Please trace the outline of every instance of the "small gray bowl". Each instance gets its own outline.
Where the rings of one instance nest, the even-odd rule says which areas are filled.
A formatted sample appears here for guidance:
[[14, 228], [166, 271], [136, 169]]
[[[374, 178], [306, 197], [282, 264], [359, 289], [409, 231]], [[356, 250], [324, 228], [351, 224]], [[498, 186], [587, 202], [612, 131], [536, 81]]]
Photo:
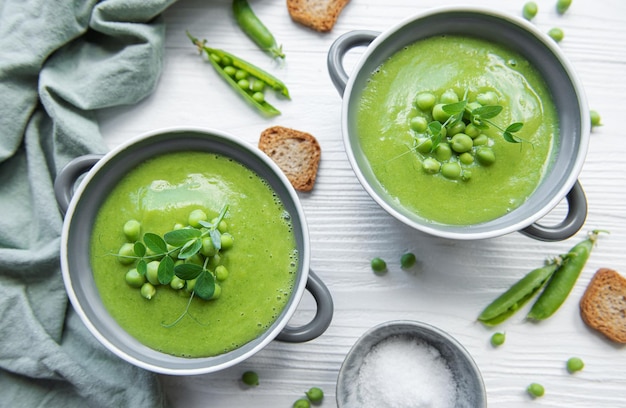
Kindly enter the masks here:
[[[367, 407], [359, 387], [361, 369], [369, 354], [374, 348], [387, 340], [396, 338], [400, 340], [432, 347], [439, 352], [440, 356], [446, 363], [456, 386], [456, 408], [478, 408], [487, 406], [485, 389], [481, 373], [468, 351], [455, 339], [443, 331], [431, 325], [422, 322], [401, 320], [387, 322], [374, 327], [361, 336], [349, 352], [339, 372], [336, 391], [336, 397], [338, 408], [362, 408]], [[369, 389], [380, 389], [381, 384], [369, 384]], [[389, 402], [383, 406], [393, 406]]]

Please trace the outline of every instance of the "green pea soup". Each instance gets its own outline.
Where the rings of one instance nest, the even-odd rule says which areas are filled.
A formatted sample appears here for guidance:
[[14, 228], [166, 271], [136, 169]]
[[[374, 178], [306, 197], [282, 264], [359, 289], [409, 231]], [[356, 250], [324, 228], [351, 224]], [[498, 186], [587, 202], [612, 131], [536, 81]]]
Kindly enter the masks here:
[[[557, 113], [548, 88], [537, 70], [521, 55], [501, 45], [472, 37], [447, 35], [432, 37], [418, 41], [395, 53], [372, 74], [361, 94], [355, 120], [359, 146], [375, 179], [370, 181], [384, 191], [389, 200], [429, 223], [451, 225], [469, 225], [487, 222], [509, 213], [524, 203], [537, 187], [553, 162], [558, 143], [559, 126]], [[423, 157], [414, 150], [414, 141], [417, 136], [410, 126], [410, 119], [423, 114], [415, 103], [416, 94], [429, 91], [438, 98], [448, 90], [454, 90], [457, 95], [472, 100], [479, 94], [491, 91], [496, 93], [502, 112], [491, 121], [502, 129], [515, 122], [523, 122], [523, 128], [515, 135], [522, 139], [523, 143], [509, 143], [502, 138], [502, 131], [493, 126], [483, 131], [491, 140], [491, 147], [496, 157], [495, 163], [486, 167], [477, 162], [463, 166], [472, 172], [469, 180], [449, 180], [440, 174], [428, 174], [422, 167]]]
[[[281, 201], [265, 180], [240, 163], [222, 155], [203, 152], [176, 152], [161, 155], [142, 163], [126, 175], [112, 190], [98, 212], [92, 233], [90, 258], [95, 282], [105, 307], [122, 328], [146, 346], [168, 354], [185, 357], [203, 357], [219, 355], [237, 348], [257, 338], [274, 323], [287, 303], [295, 283], [298, 260], [296, 242], [290, 218]], [[126, 240], [123, 231], [124, 222], [133, 218], [142, 224], [142, 233], [151, 232], [162, 236], [178, 223], [187, 225], [188, 216], [194, 209], [202, 209], [213, 219], [225, 204], [229, 206], [225, 218], [229, 232], [234, 238], [234, 246], [223, 253], [221, 262], [229, 271], [229, 277], [220, 283], [221, 295], [215, 300], [191, 299], [185, 290], [175, 290], [166, 285], [156, 287], [156, 295], [150, 300], [143, 298], [137, 288], [130, 287], [125, 281], [125, 274], [134, 265], [122, 265], [115, 255]], [[185, 310], [189, 302], [188, 314], [171, 326]]]

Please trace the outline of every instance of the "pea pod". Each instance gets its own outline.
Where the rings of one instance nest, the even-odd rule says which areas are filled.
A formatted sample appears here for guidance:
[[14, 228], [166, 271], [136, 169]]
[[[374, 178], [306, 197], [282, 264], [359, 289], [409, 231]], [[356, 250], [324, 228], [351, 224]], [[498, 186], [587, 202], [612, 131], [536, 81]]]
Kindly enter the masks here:
[[[279, 115], [280, 111], [266, 101], [262, 91], [257, 90], [252, 84], [259, 83], [263, 86], [267, 85], [275, 91], [289, 98], [289, 93], [285, 84], [277, 78], [248, 62], [234, 55], [222, 50], [212, 48], [205, 46], [205, 41], [200, 41], [187, 32], [189, 39], [197, 46], [200, 51], [206, 53], [211, 64], [221, 77], [228, 83], [249, 103], [263, 113], [269, 116]], [[238, 80], [235, 76], [236, 72], [241, 72], [244, 78]], [[249, 79], [253, 80], [251, 85]]]
[[548, 263], [542, 267], [533, 270], [512, 286], [484, 309], [477, 319], [488, 326], [494, 326], [502, 322], [511, 316], [539, 291], [556, 271], [558, 267], [559, 261], [558, 259]]
[[282, 50], [282, 46], [278, 46], [276, 41], [273, 35], [256, 15], [250, 6], [247, 0], [234, 0], [232, 4], [233, 11], [236, 21], [245, 34], [250, 38], [263, 50], [270, 53], [273, 57], [284, 58], [285, 56]]
[[564, 257], [563, 265], [558, 268], [537, 300], [532, 307], [527, 316], [527, 318], [535, 320], [542, 320], [546, 319], [555, 313], [565, 301], [575, 284], [589, 257], [593, 247], [598, 238], [599, 230], [594, 230], [589, 234], [588, 238], [574, 246], [570, 250]]

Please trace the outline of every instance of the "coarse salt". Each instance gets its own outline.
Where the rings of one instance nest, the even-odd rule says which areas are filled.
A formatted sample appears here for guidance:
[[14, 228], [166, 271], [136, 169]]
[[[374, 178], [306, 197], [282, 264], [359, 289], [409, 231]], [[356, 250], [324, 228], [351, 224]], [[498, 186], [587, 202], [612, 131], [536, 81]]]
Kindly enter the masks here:
[[457, 397], [457, 387], [452, 373], [447, 363], [438, 350], [428, 344], [407, 336], [398, 335], [386, 339], [374, 346], [364, 359], [359, 371], [356, 384], [356, 391], [362, 408], [376, 407], [401, 408], [454, 408]]

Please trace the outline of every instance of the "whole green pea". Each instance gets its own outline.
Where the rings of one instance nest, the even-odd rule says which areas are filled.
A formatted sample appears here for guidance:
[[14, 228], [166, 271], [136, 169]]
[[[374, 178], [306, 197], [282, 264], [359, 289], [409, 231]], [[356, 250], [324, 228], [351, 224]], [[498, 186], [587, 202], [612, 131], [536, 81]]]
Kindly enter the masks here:
[[188, 224], [193, 227], [197, 228], [201, 226], [200, 221], [206, 221], [208, 218], [207, 214], [201, 209], [192, 210], [188, 217]]
[[441, 163], [435, 159], [430, 157], [428, 157], [422, 162], [422, 166], [425, 172], [432, 174], [438, 173], [441, 167]]
[[573, 373], [582, 370], [584, 367], [584, 363], [581, 358], [576, 357], [572, 357], [567, 360], [567, 361], [566, 365], [567, 369], [570, 373]]
[[496, 93], [492, 91], [487, 91], [485, 92], [477, 95], [476, 100], [478, 102], [482, 105], [496, 105], [498, 102], [498, 97]]
[[532, 383], [527, 387], [527, 391], [533, 398], [541, 397], [545, 394], [545, 390], [543, 386], [540, 384], [536, 383]]
[[147, 282], [141, 286], [140, 292], [141, 296], [148, 300], [150, 300], [154, 297], [156, 293], [156, 289], [151, 283]]
[[471, 179], [472, 174], [471, 170], [465, 169], [464, 169], [461, 174], [461, 178], [463, 181], [467, 181], [470, 179]]
[[564, 14], [569, 8], [571, 6], [572, 0], [557, 0], [556, 5], [556, 9], [559, 14]]
[[182, 289], [185, 285], [185, 280], [182, 279], [177, 276], [174, 276], [171, 281], [170, 283], [170, 287], [176, 290]]
[[402, 255], [400, 260], [401, 268], [406, 269], [410, 268], [414, 265], [416, 261], [416, 257], [413, 253], [409, 252]]
[[500, 332], [496, 332], [491, 336], [490, 341], [493, 347], [498, 347], [504, 344], [505, 340], [505, 334]]
[[[224, 220], [222, 219], [218, 224], [217, 228], [220, 233], [224, 233], [227, 232], [228, 228], [228, 223]], [[212, 224], [216, 224], [218, 220], [217, 218], [213, 218], [211, 222]]]
[[558, 28], [554, 27], [556, 28], [551, 28], [548, 32], [548, 34], [553, 40], [557, 42], [561, 42], [562, 41], [564, 37], [564, 33], [562, 29]]
[[596, 111], [595, 110], [591, 110], [590, 113], [590, 118], [592, 127], [599, 126], [601, 126], [601, 118], [600, 114]]
[[480, 146], [487, 145], [489, 141], [489, 139], [487, 135], [483, 133], [480, 133], [479, 135], [474, 138], [473, 142], [474, 146]]
[[308, 399], [313, 403], [319, 403], [323, 400], [324, 396], [324, 393], [322, 389], [318, 387], [312, 387], [305, 393]]
[[242, 375], [241, 379], [244, 384], [251, 386], [258, 386], [259, 384], [259, 377], [257, 373], [253, 371], [245, 371]]
[[265, 82], [257, 79], [252, 83], [251, 88], [254, 92], [260, 92], [264, 91], [265, 87]]
[[387, 267], [386, 263], [383, 259], [379, 257], [375, 257], [370, 261], [371, 269], [376, 273], [382, 273], [386, 271]]
[[480, 129], [475, 126], [474, 124], [470, 123], [465, 126], [465, 128], [464, 133], [471, 137], [473, 140], [481, 134]]
[[228, 76], [233, 77], [236, 75], [237, 70], [235, 67], [231, 66], [226, 66], [223, 68], [224, 74], [225, 72]]
[[234, 238], [231, 234], [227, 233], [223, 233], [221, 236], [221, 247], [224, 251], [225, 250], [232, 248], [234, 244]]
[[434, 106], [436, 102], [436, 96], [429, 92], [421, 92], [416, 96], [415, 103], [417, 107], [423, 111], [430, 111]]
[[418, 139], [417, 140], [416, 150], [421, 153], [427, 153], [431, 151], [433, 142], [432, 143], [432, 139], [427, 137], [423, 137]]
[[139, 240], [140, 236], [141, 229], [141, 225], [139, 221], [132, 219], [126, 222], [123, 227], [123, 231], [127, 239], [132, 242]]
[[222, 281], [226, 280], [229, 274], [229, 272], [227, 268], [223, 265], [218, 265], [215, 269], [215, 273], [217, 281]]
[[473, 163], [474, 161], [474, 157], [471, 153], [467, 152], [465, 152], [459, 155], [459, 161], [463, 164], [468, 165]]
[[464, 122], [463, 121], [459, 121], [459, 122], [452, 126], [448, 127], [447, 134], [449, 136], [453, 136], [460, 133], [464, 133], [466, 128], [466, 126]]
[[265, 96], [263, 92], [257, 91], [252, 94], [252, 98], [255, 99], [253, 100], [259, 103], [263, 103], [265, 100]]
[[235, 79], [238, 80], [246, 79], [249, 77], [249, 73], [247, 71], [239, 69], [239, 70], [236, 71], [235, 75]]
[[249, 89], [250, 86], [250, 82], [246, 79], [241, 79], [237, 81], [237, 85], [244, 90]]
[[414, 116], [410, 121], [410, 125], [411, 129], [419, 133], [423, 133], [427, 130], [428, 122], [426, 118], [421, 116]]
[[125, 276], [125, 280], [128, 285], [135, 288], [141, 288], [142, 285], [146, 282], [146, 278], [138, 272], [136, 268], [135, 268], [128, 270]]
[[301, 398], [303, 399], [299, 399], [293, 403], [293, 408], [310, 408], [310, 403], [308, 399], [307, 399]]
[[158, 274], [158, 270], [160, 263], [161, 262], [154, 260], [156, 261], [152, 261], [147, 264], [146, 277], [149, 283], [153, 285], [159, 285]]
[[455, 91], [452, 89], [448, 89], [442, 94], [440, 98], [440, 102], [443, 104], [452, 104], [458, 102], [459, 102], [459, 98]]
[[442, 165], [441, 170], [441, 174], [445, 177], [449, 179], [456, 179], [460, 178], [462, 170], [460, 164], [456, 162], [447, 162]]
[[130, 243], [124, 243], [120, 248], [118, 252], [118, 260], [121, 264], [126, 265], [132, 263], [135, 259], [134, 244]]
[[448, 160], [451, 158], [452, 154], [452, 150], [449, 144], [447, 143], [439, 143], [436, 148], [434, 152], [437, 159], [443, 162]]
[[492, 165], [495, 161], [496, 159], [495, 154], [491, 148], [487, 147], [482, 147], [477, 150], [476, 155], [477, 160], [483, 165], [487, 166]]
[[434, 106], [432, 110], [432, 115], [433, 119], [442, 123], [446, 121], [450, 116], [450, 115], [443, 110], [443, 106], [446, 104], [440, 103]]
[[524, 4], [522, 10], [523, 17], [527, 20], [531, 20], [537, 15], [538, 11], [538, 7], [537, 3], [533, 1], [529, 1]]
[[462, 153], [467, 152], [472, 149], [473, 145], [473, 140], [469, 136], [464, 133], [458, 133], [452, 137], [450, 145], [451, 149], [458, 153]]
[[210, 299], [213, 300], [218, 299], [221, 295], [222, 290], [220, 285], [216, 283], [215, 283], [214, 287], [214, 291]]
[[211, 238], [207, 236], [202, 239], [202, 246], [200, 250], [200, 253], [206, 257], [214, 256], [216, 253], [216, 249], [214, 245], [213, 241]]

